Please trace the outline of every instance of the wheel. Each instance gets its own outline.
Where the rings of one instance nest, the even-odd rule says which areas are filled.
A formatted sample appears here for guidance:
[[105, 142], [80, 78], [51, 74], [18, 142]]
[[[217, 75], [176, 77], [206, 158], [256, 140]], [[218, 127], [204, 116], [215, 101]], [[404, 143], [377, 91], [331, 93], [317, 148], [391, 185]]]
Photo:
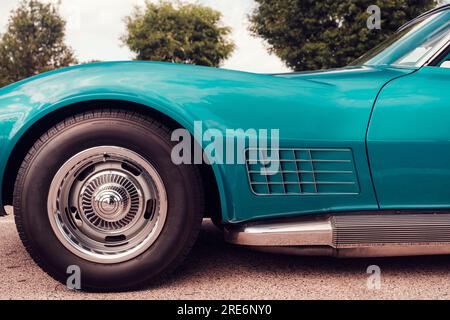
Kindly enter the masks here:
[[81, 289], [98, 291], [121, 290], [143, 286], [170, 272], [181, 263], [193, 245], [200, 229], [204, 211], [203, 188], [198, 170], [193, 166], [177, 166], [171, 162], [172, 143], [169, 130], [154, 120], [133, 113], [122, 111], [105, 110], [84, 113], [69, 118], [52, 128], [37, 141], [26, 157], [19, 171], [14, 190], [14, 209], [17, 228], [24, 245], [32, 257], [48, 274], [65, 284], [74, 265], [79, 268]]

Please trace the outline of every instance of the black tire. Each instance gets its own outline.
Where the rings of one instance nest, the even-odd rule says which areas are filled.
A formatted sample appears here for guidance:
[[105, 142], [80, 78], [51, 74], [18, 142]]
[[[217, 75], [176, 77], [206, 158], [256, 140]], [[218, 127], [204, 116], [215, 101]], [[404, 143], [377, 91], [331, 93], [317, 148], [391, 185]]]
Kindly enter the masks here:
[[[175, 166], [171, 160], [172, 143], [170, 130], [155, 120], [131, 112], [116, 110], [97, 110], [72, 116], [52, 128], [40, 138], [31, 149], [24, 160], [17, 177], [14, 192], [14, 212], [17, 227], [21, 240], [34, 261], [52, 277], [66, 285], [68, 276], [67, 271], [68, 266], [80, 266], [82, 290], [93, 291], [121, 291], [143, 287], [174, 270], [185, 258], [194, 244], [201, 226], [204, 210], [203, 188], [199, 173], [195, 166]], [[83, 259], [69, 251], [59, 240], [52, 228], [48, 214], [47, 205], [49, 190], [53, 178], [64, 163], [74, 155], [84, 150], [103, 145], [110, 145], [130, 149], [149, 161], [158, 172], [166, 188], [168, 205], [167, 216], [163, 229], [154, 243], [143, 253], [129, 261], [112, 264], [101, 264]]]

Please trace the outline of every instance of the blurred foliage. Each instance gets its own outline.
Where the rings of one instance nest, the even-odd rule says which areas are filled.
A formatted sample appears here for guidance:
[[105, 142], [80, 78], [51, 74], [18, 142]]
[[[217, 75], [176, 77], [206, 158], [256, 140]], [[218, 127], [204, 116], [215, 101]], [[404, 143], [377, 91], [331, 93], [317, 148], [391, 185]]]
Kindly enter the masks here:
[[[400, 26], [424, 12], [436, 6], [436, 1], [432, 0], [321, 0], [254, 0], [259, 4], [250, 17], [252, 33], [265, 39], [271, 52], [278, 56], [291, 68], [297, 71], [321, 69], [345, 66], [382, 42], [396, 31]], [[367, 26], [367, 21], [370, 15], [367, 10], [370, 5], [378, 5], [381, 10], [381, 30], [370, 30]]]
[[146, 1], [145, 10], [136, 6], [134, 13], [126, 19], [127, 34], [122, 37], [122, 42], [135, 52], [137, 60], [152, 60], [192, 64], [217, 67], [233, 53], [235, 46], [228, 38], [231, 28], [220, 26], [221, 13], [207, 7], [195, 4], [183, 4], [179, 3], [175, 5], [166, 1], [162, 1], [156, 4]]
[[50, 4], [45, 4], [35, 0], [23, 0], [15, 11], [13, 11], [8, 24], [6, 32], [0, 37], [0, 87], [46, 71], [55, 69], [77, 63], [72, 50], [64, 44], [65, 31], [65, 22], [60, 16], [56, 7]]

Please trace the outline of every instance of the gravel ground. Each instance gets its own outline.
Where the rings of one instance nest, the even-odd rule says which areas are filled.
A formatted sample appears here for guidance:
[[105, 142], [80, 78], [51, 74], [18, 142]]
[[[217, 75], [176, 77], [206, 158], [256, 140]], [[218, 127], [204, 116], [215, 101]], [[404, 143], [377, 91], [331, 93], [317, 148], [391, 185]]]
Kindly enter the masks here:
[[[12, 215], [0, 219], [0, 299], [184, 299], [313, 299], [450, 299], [450, 257], [429, 257], [337, 260], [330, 258], [287, 256], [256, 252], [224, 243], [220, 233], [206, 220], [199, 240], [185, 264], [180, 268], [163, 284], [159, 284], [142, 291], [114, 294], [86, 294], [69, 290], [49, 277], [36, 266], [24, 250], [16, 232]], [[382, 269], [381, 290], [367, 290], [367, 268], [371, 265], [377, 265]]]

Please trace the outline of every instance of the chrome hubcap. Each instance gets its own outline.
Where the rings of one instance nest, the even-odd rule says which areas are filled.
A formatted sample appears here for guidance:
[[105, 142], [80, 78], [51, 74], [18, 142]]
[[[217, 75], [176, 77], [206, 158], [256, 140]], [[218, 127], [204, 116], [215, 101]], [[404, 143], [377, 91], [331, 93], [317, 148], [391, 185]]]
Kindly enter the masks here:
[[167, 198], [164, 185], [158, 173], [150, 163], [139, 155], [127, 149], [109, 146], [103, 146], [90, 149], [77, 154], [63, 165], [53, 180], [50, 188], [48, 200], [48, 210], [50, 222], [57, 237], [65, 247], [78, 256], [97, 263], [117, 263], [129, 260], [139, 255], [145, 251], [156, 241], [165, 223], [167, 211]]

